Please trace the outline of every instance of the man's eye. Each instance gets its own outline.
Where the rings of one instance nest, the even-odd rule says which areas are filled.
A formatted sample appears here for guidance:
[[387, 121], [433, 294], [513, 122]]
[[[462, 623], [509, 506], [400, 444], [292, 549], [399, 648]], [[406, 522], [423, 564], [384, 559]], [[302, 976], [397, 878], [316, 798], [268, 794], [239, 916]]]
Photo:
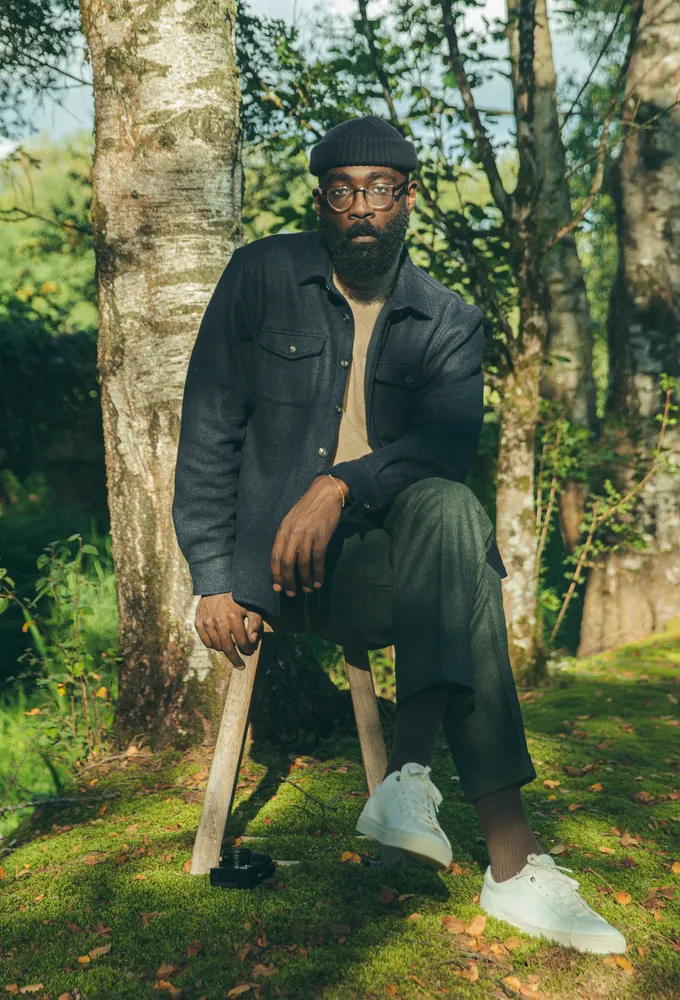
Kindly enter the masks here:
[[387, 194], [391, 192], [391, 187], [386, 184], [377, 184], [371, 186], [369, 190], [374, 193], [382, 195]]
[[329, 189], [328, 193], [332, 196], [337, 197], [342, 197], [350, 194], [351, 192], [348, 187], [334, 187]]

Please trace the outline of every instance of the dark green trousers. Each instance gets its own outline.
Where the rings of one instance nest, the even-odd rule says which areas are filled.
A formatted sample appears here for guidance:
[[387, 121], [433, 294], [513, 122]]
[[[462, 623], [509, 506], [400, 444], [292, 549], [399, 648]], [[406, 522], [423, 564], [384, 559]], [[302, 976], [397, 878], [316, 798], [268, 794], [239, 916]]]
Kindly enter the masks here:
[[459, 776], [462, 790], [469, 801], [508, 786], [525, 784], [537, 777], [527, 746], [518, 696], [510, 664], [500, 576], [485, 559], [494, 537], [493, 526], [474, 493], [463, 484], [432, 476], [404, 489], [379, 520], [355, 524], [341, 520], [327, 548], [323, 587], [305, 595], [297, 583], [296, 597], [282, 597], [282, 619], [270, 621], [274, 628], [311, 633], [340, 644], [362, 645], [369, 650], [395, 646], [396, 705], [434, 685], [449, 684], [451, 690], [443, 727]]

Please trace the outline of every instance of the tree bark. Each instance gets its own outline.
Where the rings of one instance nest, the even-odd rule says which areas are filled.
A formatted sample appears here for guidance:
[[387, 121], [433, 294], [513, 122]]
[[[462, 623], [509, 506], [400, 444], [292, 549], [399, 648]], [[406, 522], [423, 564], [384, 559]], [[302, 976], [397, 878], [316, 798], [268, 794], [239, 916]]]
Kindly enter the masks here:
[[97, 269], [99, 317], [98, 353], [113, 552], [116, 573], [121, 661], [116, 723], [119, 733], [143, 733], [157, 745], [186, 743], [199, 729], [210, 730], [228, 680], [193, 628], [195, 603], [188, 568], [177, 546], [171, 515], [174, 469], [184, 380], [190, 352], [206, 304], [234, 248], [242, 241], [239, 95], [234, 42], [235, 0], [193, 5], [167, 0], [152, 5], [126, 0], [80, 0], [81, 17], [92, 63], [95, 111], [92, 217]]
[[[576, 426], [586, 428], [592, 435], [596, 427], [596, 386], [593, 374], [592, 330], [583, 272], [576, 245], [575, 233], [571, 232], [554, 246], [543, 258], [542, 270], [548, 293], [548, 330], [545, 365], [541, 380], [541, 396], [560, 403], [566, 417]], [[556, 81], [546, 0], [536, 0], [535, 61], [535, 131], [537, 174], [540, 187], [537, 215], [541, 237], [547, 239], [569, 221], [573, 214], [566, 175], [565, 158], [557, 110]], [[573, 551], [580, 538], [579, 526], [583, 513], [586, 490], [580, 481], [571, 478], [565, 482], [560, 495], [559, 507], [562, 536], [569, 551]]]
[[[654, 418], [664, 406], [658, 383], [661, 371], [677, 377], [680, 367], [680, 105], [680, 20], [677, 1], [644, 0], [626, 83], [625, 125], [628, 130], [618, 163], [616, 192], [619, 242], [618, 269], [611, 296], [608, 329], [610, 360], [610, 380], [605, 430], [606, 440], [615, 443], [621, 459], [613, 470], [619, 489], [636, 480], [635, 463], [649, 468], [660, 427]], [[663, 629], [668, 620], [680, 613], [680, 480], [676, 475], [656, 474], [643, 490], [635, 519], [650, 547], [644, 550], [624, 550], [604, 556], [590, 573], [586, 591], [579, 655], [588, 655]], [[680, 464], [680, 433], [677, 426], [668, 429], [665, 443], [675, 467]]]

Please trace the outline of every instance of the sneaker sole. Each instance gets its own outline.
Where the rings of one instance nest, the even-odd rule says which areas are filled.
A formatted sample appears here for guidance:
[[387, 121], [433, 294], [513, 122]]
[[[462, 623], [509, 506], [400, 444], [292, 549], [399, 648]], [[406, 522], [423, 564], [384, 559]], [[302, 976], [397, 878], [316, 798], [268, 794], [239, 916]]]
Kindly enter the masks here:
[[451, 856], [444, 847], [429, 838], [408, 832], [388, 828], [368, 818], [360, 817], [356, 827], [357, 832], [371, 837], [383, 846], [396, 848], [436, 869], [447, 868], [451, 860]]
[[550, 931], [523, 921], [519, 921], [516, 917], [508, 915], [501, 911], [494, 911], [484, 906], [480, 899], [480, 908], [489, 915], [505, 921], [523, 932], [532, 936], [543, 937], [549, 940], [567, 947], [573, 947], [580, 951], [586, 951], [599, 954], [621, 954], [625, 952], [625, 943], [614, 948], [612, 940], [606, 937], [590, 936], [585, 936], [564, 931]]

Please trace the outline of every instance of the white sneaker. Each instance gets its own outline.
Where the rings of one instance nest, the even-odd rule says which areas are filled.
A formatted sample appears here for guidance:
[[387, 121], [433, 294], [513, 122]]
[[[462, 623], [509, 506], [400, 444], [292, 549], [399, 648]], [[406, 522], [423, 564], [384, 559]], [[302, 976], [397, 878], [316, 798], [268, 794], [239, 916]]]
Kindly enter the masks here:
[[494, 880], [490, 865], [486, 871], [480, 897], [480, 907], [488, 914], [507, 921], [529, 935], [546, 938], [581, 951], [619, 954], [625, 951], [626, 941], [623, 935], [592, 908], [578, 893], [579, 881], [563, 873], [573, 870], [560, 865], [548, 854], [528, 854], [526, 865], [513, 877], [499, 883]]
[[371, 795], [365, 804], [356, 826], [358, 832], [376, 839], [381, 845], [397, 848], [437, 868], [448, 867], [452, 858], [452, 848], [449, 840], [437, 821], [436, 812], [442, 800], [442, 795], [430, 779], [431, 768], [414, 762], [408, 762], [398, 771], [392, 772], [376, 785]]

